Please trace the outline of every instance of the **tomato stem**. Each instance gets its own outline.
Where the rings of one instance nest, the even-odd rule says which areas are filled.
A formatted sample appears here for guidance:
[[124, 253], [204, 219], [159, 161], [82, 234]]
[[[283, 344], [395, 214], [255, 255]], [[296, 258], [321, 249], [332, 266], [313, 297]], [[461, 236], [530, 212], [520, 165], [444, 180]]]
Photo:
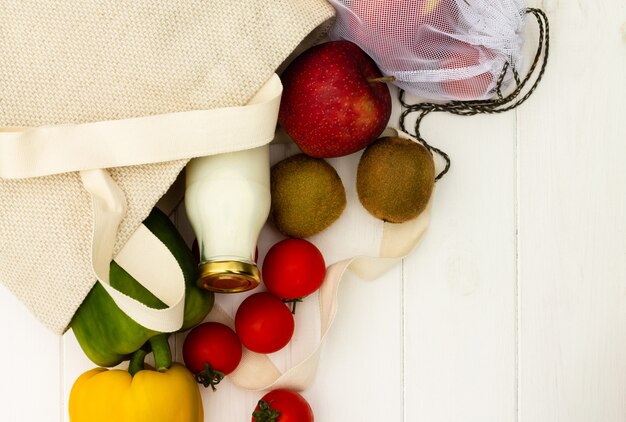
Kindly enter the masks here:
[[295, 315], [296, 306], [298, 302], [302, 302], [303, 301], [303, 297], [299, 297], [301, 298], [287, 299], [282, 299], [283, 302], [290, 305], [291, 309], [291, 313]]
[[208, 362], [204, 362], [205, 369], [195, 374], [194, 377], [197, 382], [205, 387], [211, 387], [213, 391], [217, 391], [215, 386], [221, 382], [225, 375], [223, 372], [213, 369]]
[[260, 400], [258, 403], [259, 410], [255, 410], [252, 415], [256, 422], [276, 422], [280, 416], [280, 412], [271, 408], [269, 403], [264, 400]]

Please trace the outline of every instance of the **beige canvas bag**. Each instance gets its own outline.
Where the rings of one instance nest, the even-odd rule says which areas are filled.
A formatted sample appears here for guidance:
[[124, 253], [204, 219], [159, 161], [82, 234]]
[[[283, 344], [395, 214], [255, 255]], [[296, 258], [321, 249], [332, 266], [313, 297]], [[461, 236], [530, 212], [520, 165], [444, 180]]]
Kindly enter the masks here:
[[[272, 139], [281, 87], [275, 73], [289, 55], [323, 36], [335, 12], [324, 0], [222, 1], [182, 1], [157, 2], [138, 0], [62, 2], [40, 0], [36, 7], [27, 2], [0, 1], [0, 58], [0, 223], [0, 281], [27, 306], [46, 327], [59, 334], [64, 332], [78, 307], [97, 279], [106, 285], [109, 259], [119, 253], [155, 204], [167, 190], [191, 157], [243, 149], [268, 143]], [[144, 309], [139, 321], [161, 331], [175, 331], [180, 312], [181, 286], [157, 292], [171, 308], [161, 314]], [[121, 296], [117, 302], [121, 309], [138, 307]]]
[[[0, 40], [0, 54], [7, 58], [0, 66], [0, 191], [0, 280], [49, 328], [59, 334], [66, 330], [73, 314], [97, 279], [106, 287], [108, 264], [112, 257], [141, 282], [150, 279], [150, 290], [170, 307], [163, 311], [151, 310], [108, 288], [120, 308], [144, 325], [166, 332], [179, 329], [184, 295], [182, 276], [174, 260], [140, 223], [166, 191], [181, 199], [172, 184], [191, 157], [250, 148], [269, 143], [274, 136], [281, 86], [276, 73], [290, 56], [324, 37], [335, 12], [324, 0], [274, 0], [270, 2], [167, 2], [167, 6], [145, 1], [84, 1], [80, 8], [61, 2], [43, 1], [35, 11], [25, 5], [0, 1], [5, 13], [0, 16], [0, 28], [7, 37]], [[283, 368], [267, 356], [246, 351], [240, 367], [229, 378], [243, 389], [260, 390], [275, 387], [306, 388], [315, 375], [322, 345], [338, 309], [337, 290], [347, 269], [371, 281], [412, 251], [429, 225], [430, 207], [415, 220], [399, 225], [384, 223], [367, 215], [355, 197], [355, 156], [330, 159], [344, 181], [349, 203], [340, 221], [312, 239], [325, 254], [329, 265], [323, 287], [298, 307], [303, 321], [296, 332], [302, 341], [288, 351], [291, 364]], [[220, 295], [209, 319], [232, 324], [233, 301], [242, 300], [244, 295]], [[284, 148], [284, 156], [296, 153], [295, 144], [275, 143], [272, 150]], [[260, 241], [271, 241], [271, 228], [268, 224]]]

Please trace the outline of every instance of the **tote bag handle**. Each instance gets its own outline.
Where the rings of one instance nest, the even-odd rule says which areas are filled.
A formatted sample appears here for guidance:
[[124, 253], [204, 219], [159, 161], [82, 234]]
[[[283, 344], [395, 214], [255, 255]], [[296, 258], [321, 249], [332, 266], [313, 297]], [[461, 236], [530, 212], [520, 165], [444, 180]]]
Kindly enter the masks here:
[[142, 224], [114, 259], [167, 306], [164, 310], [151, 308], [113, 288], [109, 280], [109, 266], [112, 259], [118, 228], [126, 212], [126, 199], [124, 193], [104, 168], [138, 165], [198, 157], [253, 148], [269, 143], [274, 137], [282, 86], [278, 77], [275, 73], [245, 106], [220, 108], [111, 121], [32, 128], [18, 128], [0, 131], [0, 178], [28, 178], [76, 171], [80, 172], [82, 183], [91, 196], [93, 215], [92, 262], [93, 272], [121, 310], [146, 328], [161, 332], [176, 332], [183, 324], [185, 286], [182, 271], [168, 249]]

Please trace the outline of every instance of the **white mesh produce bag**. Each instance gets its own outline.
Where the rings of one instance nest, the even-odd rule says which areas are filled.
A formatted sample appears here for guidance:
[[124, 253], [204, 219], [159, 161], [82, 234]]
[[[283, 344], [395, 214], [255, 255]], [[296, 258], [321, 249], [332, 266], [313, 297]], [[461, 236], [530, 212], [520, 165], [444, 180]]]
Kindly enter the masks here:
[[[383, 73], [394, 78], [397, 86], [419, 97], [434, 100], [480, 100], [494, 97], [498, 89], [506, 87], [515, 79], [515, 70], [521, 67], [524, 22], [526, 13], [523, 0], [328, 0], [337, 9], [337, 20], [331, 32], [331, 38], [349, 40], [359, 45], [375, 60]], [[501, 73], [505, 79], [498, 83]]]

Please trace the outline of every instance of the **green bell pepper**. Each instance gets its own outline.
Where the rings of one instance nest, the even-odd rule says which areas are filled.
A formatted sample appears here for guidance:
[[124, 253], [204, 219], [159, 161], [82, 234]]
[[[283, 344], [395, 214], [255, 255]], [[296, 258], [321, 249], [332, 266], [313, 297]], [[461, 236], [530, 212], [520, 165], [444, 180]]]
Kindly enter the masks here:
[[[171, 356], [167, 342], [167, 335], [146, 328], [137, 323], [120, 310], [100, 283], [96, 283], [72, 318], [71, 327], [82, 349], [90, 360], [99, 366], [112, 367], [127, 359], [147, 342], [151, 344], [158, 369], [166, 369], [170, 364]], [[186, 293], [184, 311], [184, 322], [180, 331], [186, 330], [200, 323], [212, 308], [214, 301], [214, 294], [197, 286], [198, 262], [170, 219], [161, 211], [155, 207], [144, 222], [145, 226], [166, 245], [179, 264], [184, 275]], [[145, 288], [113, 260], [110, 267], [110, 284], [118, 290], [152, 308], [162, 309], [167, 306]]]

